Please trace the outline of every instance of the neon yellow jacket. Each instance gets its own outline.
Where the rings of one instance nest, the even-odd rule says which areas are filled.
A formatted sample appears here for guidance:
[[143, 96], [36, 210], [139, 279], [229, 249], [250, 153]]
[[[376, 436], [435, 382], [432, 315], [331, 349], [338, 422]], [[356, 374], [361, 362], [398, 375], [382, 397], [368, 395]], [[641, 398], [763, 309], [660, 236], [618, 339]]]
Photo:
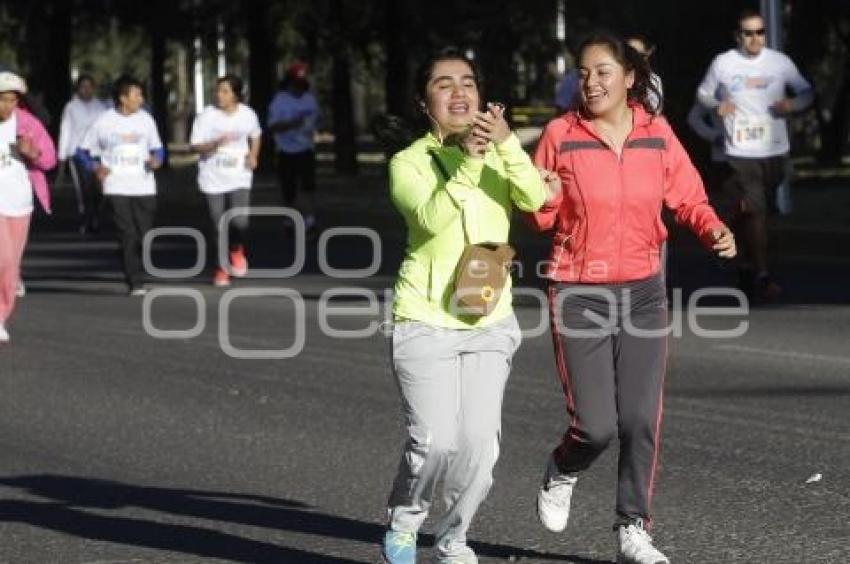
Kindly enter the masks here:
[[[405, 220], [408, 232], [406, 251], [395, 286], [394, 316], [398, 318], [421, 321], [435, 326], [462, 329], [484, 326], [499, 321], [511, 313], [510, 279], [497, 306], [487, 317], [455, 316], [449, 310], [456, 266], [465, 246], [464, 223], [471, 243], [488, 242], [503, 243], [508, 241], [512, 204], [527, 212], [537, 211], [544, 203], [545, 191], [540, 175], [514, 134], [498, 145], [490, 145], [483, 159], [469, 158], [458, 147], [443, 147], [433, 134], [428, 133], [394, 156], [389, 163], [391, 199]], [[449, 174], [448, 183], [434, 160], [434, 154], [440, 159]]]

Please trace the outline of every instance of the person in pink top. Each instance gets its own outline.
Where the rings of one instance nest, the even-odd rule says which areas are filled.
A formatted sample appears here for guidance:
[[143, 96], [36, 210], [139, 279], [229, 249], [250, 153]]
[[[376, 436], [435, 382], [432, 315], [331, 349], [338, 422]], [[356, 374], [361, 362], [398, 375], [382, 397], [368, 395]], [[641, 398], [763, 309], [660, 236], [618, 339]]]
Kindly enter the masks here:
[[43, 125], [30, 113], [20, 105], [27, 90], [25, 81], [16, 74], [5, 71], [0, 73], [0, 344], [9, 343], [8, 323], [14, 309], [21, 262], [27, 238], [30, 220], [34, 205], [33, 192], [46, 212], [50, 214], [50, 203], [48, 187], [44, 172], [54, 167], [56, 163], [55, 148]]
[[663, 205], [671, 209], [677, 221], [691, 229], [706, 246], [723, 258], [736, 255], [734, 237], [708, 203], [701, 179], [673, 131], [652, 102], [654, 87], [647, 59], [618, 38], [601, 33], [586, 40], [579, 50], [579, 107], [549, 122], [534, 154], [534, 163], [560, 181], [562, 191], [529, 218], [535, 228], [554, 233], [548, 271], [551, 321], [556, 364], [565, 395], [569, 426], [562, 440], [549, 457], [537, 498], [538, 515], [545, 528], [559, 533], [567, 527], [571, 497], [580, 473], [588, 468], [615, 438], [620, 439], [615, 527], [618, 564], [666, 564], [670, 560], [654, 546], [648, 532], [651, 525], [650, 505], [657, 466], [667, 342], [667, 302], [659, 252], [667, 233], [660, 214]]

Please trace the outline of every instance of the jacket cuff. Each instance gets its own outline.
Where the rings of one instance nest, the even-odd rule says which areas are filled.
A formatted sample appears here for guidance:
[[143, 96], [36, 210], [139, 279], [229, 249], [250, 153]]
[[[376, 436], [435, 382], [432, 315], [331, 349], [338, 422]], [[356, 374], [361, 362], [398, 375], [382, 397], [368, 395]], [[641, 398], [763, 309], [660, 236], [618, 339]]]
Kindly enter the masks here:
[[512, 132], [507, 139], [495, 145], [495, 147], [500, 156], [514, 154], [518, 151], [523, 151], [523, 149], [520, 141], [516, 134]]

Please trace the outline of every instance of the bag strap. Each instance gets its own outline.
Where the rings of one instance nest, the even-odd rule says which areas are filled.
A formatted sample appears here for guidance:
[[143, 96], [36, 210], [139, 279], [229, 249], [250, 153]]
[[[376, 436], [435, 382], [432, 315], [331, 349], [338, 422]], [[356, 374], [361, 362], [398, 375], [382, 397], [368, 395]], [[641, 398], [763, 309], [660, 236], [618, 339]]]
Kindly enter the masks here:
[[[432, 148], [428, 150], [428, 151], [435, 163], [444, 181], [447, 182], [450, 180], [450, 176], [446, 167], [439, 157], [436, 150]], [[460, 210], [462, 229], [464, 237], [464, 241], [466, 245], [470, 245], [470, 238], [467, 230], [466, 217], [463, 207], [461, 207]]]

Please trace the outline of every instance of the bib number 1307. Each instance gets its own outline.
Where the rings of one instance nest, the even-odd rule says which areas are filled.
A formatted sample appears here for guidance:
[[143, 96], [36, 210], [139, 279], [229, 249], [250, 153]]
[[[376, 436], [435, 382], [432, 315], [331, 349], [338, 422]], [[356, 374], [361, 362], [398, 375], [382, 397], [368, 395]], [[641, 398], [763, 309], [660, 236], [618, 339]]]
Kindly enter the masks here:
[[770, 149], [772, 144], [771, 133], [771, 125], [770, 121], [766, 119], [736, 118], [734, 122], [733, 143], [736, 147], [743, 149], [761, 150]]

